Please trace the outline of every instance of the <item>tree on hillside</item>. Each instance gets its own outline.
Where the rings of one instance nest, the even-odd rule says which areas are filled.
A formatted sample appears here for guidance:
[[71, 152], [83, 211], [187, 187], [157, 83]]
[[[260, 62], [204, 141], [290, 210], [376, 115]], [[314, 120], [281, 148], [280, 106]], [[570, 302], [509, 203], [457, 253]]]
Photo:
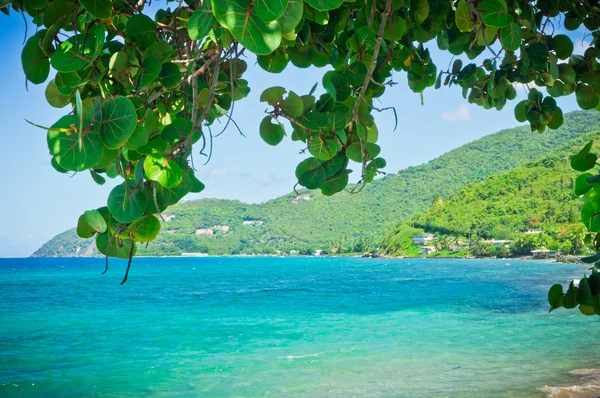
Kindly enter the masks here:
[[[95, 237], [98, 250], [108, 256], [131, 259], [138, 243], [153, 241], [159, 232], [161, 211], [181, 200], [187, 193], [203, 191], [204, 185], [195, 177], [191, 163], [192, 145], [198, 143], [209, 159], [213, 137], [223, 133], [213, 122], [224, 118], [223, 126], [236, 125], [233, 115], [235, 102], [247, 96], [251, 86], [243, 77], [247, 67], [243, 54], [254, 53], [261, 68], [276, 74], [290, 63], [298, 67], [329, 66], [321, 82], [325, 92], [317, 98], [314, 90], [299, 94], [276, 86], [263, 91], [260, 99], [270, 106], [259, 127], [261, 137], [271, 146], [280, 143], [288, 132], [293, 140], [304, 142], [310, 155], [295, 168], [299, 185], [331, 195], [346, 189], [357, 192], [374, 179], [387, 162], [379, 157], [378, 132], [372, 113], [385, 110], [377, 100], [393, 84], [392, 71], [406, 71], [409, 89], [421, 96], [425, 88], [458, 85], [469, 102], [490, 109], [501, 109], [516, 96], [515, 85], [524, 85], [530, 94], [515, 106], [515, 118], [521, 122], [528, 121], [533, 132], [559, 128], [564, 117], [554, 98], [574, 94], [582, 110], [599, 106], [600, 75], [598, 71], [600, 11], [597, 0], [355, 0], [182, 0], [158, 11], [153, 17], [144, 13], [146, 1], [108, 0], [0, 0], [1, 11], [27, 13], [39, 28], [25, 43], [22, 54], [23, 71], [32, 85], [47, 82], [51, 67], [58, 72], [47, 84], [46, 96], [51, 107], [66, 108], [64, 116], [46, 129], [52, 165], [59, 173], [88, 171], [96, 182], [102, 184], [106, 178], [120, 178], [124, 181], [110, 192], [106, 207], [83, 213], [76, 228], [80, 237]], [[573, 41], [559, 30], [577, 30], [582, 25], [591, 32], [592, 44], [583, 54], [574, 54]], [[465, 55], [472, 63], [457, 59], [447, 68], [436, 66], [427, 47], [435, 40], [438, 47], [456, 56]], [[588, 171], [596, 160], [588, 147], [573, 162], [577, 170]], [[350, 161], [358, 163], [359, 184], [348, 189]], [[600, 230], [594, 223], [595, 211], [585, 220], [590, 231]], [[600, 198], [593, 197], [586, 207], [600, 208]], [[547, 95], [532, 86], [545, 88]]]

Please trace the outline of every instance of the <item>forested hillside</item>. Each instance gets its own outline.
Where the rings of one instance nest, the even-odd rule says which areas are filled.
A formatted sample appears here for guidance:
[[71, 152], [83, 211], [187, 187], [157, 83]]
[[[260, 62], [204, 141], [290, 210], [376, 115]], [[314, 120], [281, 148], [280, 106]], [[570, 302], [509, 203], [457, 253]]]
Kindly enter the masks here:
[[[142, 255], [177, 255], [185, 252], [218, 254], [269, 253], [275, 251], [328, 249], [342, 240], [350, 247], [360, 242], [361, 250], [365, 242], [377, 245], [385, 233], [397, 222], [426, 211], [436, 197], [448, 198], [457, 193], [467, 184], [481, 181], [491, 175], [522, 166], [565, 145], [576, 138], [600, 128], [600, 113], [591, 111], [567, 113], [562, 129], [541, 134], [533, 133], [526, 126], [508, 129], [467, 144], [425, 164], [409, 168], [379, 179], [358, 194], [342, 193], [329, 198], [314, 192], [304, 192], [299, 196], [291, 194], [260, 204], [246, 204], [238, 201], [207, 199], [186, 202], [168, 209], [164, 214], [166, 220], [156, 241], [137, 252]], [[64, 256], [90, 254], [89, 243], [77, 238], [74, 231], [67, 231], [51, 240], [36, 252], [34, 256]], [[529, 180], [524, 176], [515, 178], [524, 190], [536, 189], [527, 185]], [[450, 225], [464, 229], [463, 222], [458, 220]], [[489, 224], [482, 223], [480, 228], [486, 229]], [[571, 183], [565, 179], [565, 186]]]
[[448, 242], [444, 237], [462, 237], [464, 241], [475, 242], [482, 239], [490, 239], [519, 241], [525, 238], [522, 231], [531, 230], [542, 230], [543, 244], [539, 237], [535, 237], [540, 241], [539, 247], [553, 245], [553, 248], [569, 252], [579, 244], [575, 240], [580, 239], [581, 234], [576, 231], [582, 229], [580, 212], [581, 204], [574, 193], [575, 178], [579, 174], [570, 167], [569, 157], [575, 153], [589, 140], [600, 138], [600, 132], [594, 132], [574, 139], [562, 148], [525, 166], [491, 176], [479, 183], [470, 183], [457, 194], [447, 199], [437, 198], [426, 212], [401, 222], [386, 235], [382, 246], [384, 254], [414, 254], [415, 248], [408, 236], [418, 232], [432, 233]]

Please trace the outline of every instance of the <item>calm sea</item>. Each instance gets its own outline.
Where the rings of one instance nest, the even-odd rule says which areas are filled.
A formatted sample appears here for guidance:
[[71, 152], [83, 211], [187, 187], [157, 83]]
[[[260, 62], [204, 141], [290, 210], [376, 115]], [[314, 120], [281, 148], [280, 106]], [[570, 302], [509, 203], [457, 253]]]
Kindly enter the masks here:
[[136, 258], [127, 284], [120, 286], [126, 263], [112, 260], [108, 274], [100, 275], [104, 267], [103, 259], [0, 259], [0, 396], [178, 396], [182, 397], [273, 396], [340, 397], [354, 396], [459, 397], [546, 397], [539, 387], [582, 383], [580, 379], [600, 367], [600, 319], [565, 310], [549, 313], [545, 295], [550, 285], [583, 276], [585, 267], [544, 262], [509, 260], [407, 260], [342, 258]]

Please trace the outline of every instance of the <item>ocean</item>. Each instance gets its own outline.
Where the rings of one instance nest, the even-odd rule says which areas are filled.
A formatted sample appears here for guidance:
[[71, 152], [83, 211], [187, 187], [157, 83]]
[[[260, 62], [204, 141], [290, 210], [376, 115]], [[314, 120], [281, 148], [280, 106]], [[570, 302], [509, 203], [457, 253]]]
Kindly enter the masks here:
[[590, 394], [600, 391], [600, 317], [585, 317], [577, 310], [548, 312], [547, 291], [552, 284], [582, 277], [586, 269], [581, 265], [514, 260], [310, 258], [207, 257], [199, 258], [134, 258], [128, 282], [120, 286], [127, 262], [112, 259], [108, 273], [102, 275], [104, 259], [0, 259], [0, 396], [204, 397], [259, 396], [349, 397], [354, 396], [404, 397], [567, 397], [571, 389]]

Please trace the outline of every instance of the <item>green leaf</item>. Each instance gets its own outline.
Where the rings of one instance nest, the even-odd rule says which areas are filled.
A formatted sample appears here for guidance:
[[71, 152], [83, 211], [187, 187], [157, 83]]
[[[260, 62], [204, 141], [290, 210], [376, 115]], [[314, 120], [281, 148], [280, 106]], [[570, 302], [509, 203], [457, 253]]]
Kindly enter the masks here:
[[125, 144], [125, 148], [132, 150], [136, 150], [141, 147], [147, 144], [149, 139], [149, 134], [145, 127], [141, 123], [136, 126], [136, 128], [128, 140]]
[[574, 190], [576, 195], [579, 196], [583, 195], [589, 191], [592, 187], [586, 180], [591, 177], [593, 177], [594, 176], [590, 173], [584, 173], [577, 178], [575, 184], [575, 188]]
[[136, 250], [135, 242], [130, 239], [126, 239], [114, 237], [115, 238], [111, 239], [111, 235], [107, 232], [98, 235], [96, 239], [96, 246], [101, 254], [111, 257], [119, 258], [128, 259], [130, 255], [132, 247], [133, 245], [133, 254], [135, 254]]
[[110, 0], [80, 0], [79, 2], [85, 9], [87, 11], [95, 17], [99, 19], [103, 19], [110, 18], [112, 14], [112, 4]]
[[182, 172], [180, 167], [173, 159], [168, 159], [163, 155], [159, 153], [152, 153], [145, 158], [144, 163], [144, 169], [146, 177], [150, 180], [155, 181], [167, 188], [173, 188], [180, 184], [182, 180]]
[[58, 108], [62, 108], [69, 104], [70, 96], [61, 94], [56, 87], [55, 80], [51, 80], [48, 84], [45, 91], [45, 95], [48, 102], [52, 107]]
[[576, 95], [576, 99], [578, 104], [581, 109], [585, 110], [589, 110], [597, 107], [599, 103], [599, 99], [600, 99], [598, 95], [593, 88], [587, 85], [581, 85], [577, 90]]
[[293, 31], [302, 19], [304, 4], [303, 0], [289, 0], [287, 8], [278, 20], [281, 29], [284, 34]]
[[289, 58], [285, 52], [281, 48], [268, 55], [264, 56], [257, 56], [257, 61], [259, 65], [265, 70], [271, 73], [281, 73], [285, 69], [289, 62]]
[[505, 0], [484, 0], [477, 4], [478, 9], [482, 12], [482, 19], [485, 24], [493, 27], [502, 28], [507, 26], [514, 22], [513, 18], [508, 14], [507, 5]]
[[272, 116], [267, 116], [260, 122], [260, 136], [268, 145], [275, 146], [280, 143], [283, 139], [285, 135], [285, 131], [283, 127], [280, 123], [272, 124]]
[[284, 87], [274, 86], [264, 90], [260, 97], [260, 102], [266, 102], [273, 106], [282, 101], [283, 101], [283, 96], [287, 91]]
[[425, 21], [429, 15], [430, 9], [429, 4], [427, 0], [410, 0], [410, 15], [412, 20], [415, 24], [419, 25]]
[[327, 196], [331, 196], [337, 193], [342, 191], [348, 185], [349, 181], [349, 175], [348, 175], [351, 170], [343, 170], [343, 171], [327, 180], [326, 182], [322, 184], [320, 188], [323, 195]]
[[573, 42], [571, 40], [567, 35], [561, 34], [553, 37], [553, 42], [554, 50], [558, 58], [562, 60], [569, 58], [573, 52], [574, 48]]
[[[63, 42], [61, 44], [52, 55], [50, 61], [53, 68], [60, 72], [75, 72], [80, 70], [91, 64], [97, 57], [101, 49], [100, 42], [100, 37], [97, 37], [93, 34], [97, 31], [98, 36], [105, 34], [102, 28], [91, 29], [89, 33], [75, 35]], [[102, 43], [104, 39], [102, 36]]]
[[574, 286], [573, 282], [571, 282], [567, 291], [564, 297], [563, 298], [563, 304], [564, 308], [569, 309], [575, 308], [577, 305], [577, 300], [576, 300], [578, 288]]
[[[362, 150], [361, 146], [359, 142], [355, 142], [346, 148], [346, 155], [349, 159], [358, 163], [362, 163]], [[380, 152], [380, 147], [376, 144], [367, 142], [363, 144], [367, 155], [365, 160], [368, 161], [378, 156]]]
[[166, 88], [169, 89], [176, 87], [181, 81], [182, 76], [179, 67], [175, 63], [169, 62], [165, 62], [162, 66], [159, 76], [159, 80], [161, 85]]
[[191, 120], [182, 118], [177, 118], [171, 123], [164, 127], [161, 136], [164, 140], [175, 143], [180, 141], [188, 137], [192, 132], [193, 126]]
[[320, 187], [327, 179], [327, 175], [325, 170], [322, 166], [319, 160], [311, 157], [304, 160], [297, 166], [295, 173], [297, 178], [300, 185], [304, 186], [309, 189], [316, 189]]
[[288, 6], [288, 0], [254, 0], [254, 10], [260, 19], [265, 22], [269, 22], [274, 21], [281, 17]]
[[41, 84], [49, 77], [50, 63], [47, 57], [39, 45], [41, 32], [29, 38], [23, 48], [21, 55], [21, 63], [26, 77], [32, 84]]
[[104, 177], [97, 173], [92, 170], [90, 170], [90, 174], [91, 174], [93, 180], [99, 185], [103, 185], [106, 183], [106, 179]]
[[79, 217], [76, 230], [78, 236], [85, 239], [93, 237], [97, 233], [104, 233], [107, 228], [107, 223], [98, 210], [87, 210]]
[[128, 37], [139, 45], [142, 50], [147, 48], [157, 40], [156, 33], [157, 28], [155, 22], [149, 17], [143, 14], [135, 14], [127, 22], [125, 31]]
[[153, 241], [157, 236], [161, 228], [160, 221], [155, 216], [151, 215], [147, 215], [133, 222], [127, 229], [128, 234], [132, 237], [134, 241], [139, 242], [146, 242]]
[[346, 77], [350, 85], [357, 87], [361, 86], [366, 76], [367, 72], [367, 68], [362, 62], [356, 61], [347, 67], [346, 72]]
[[287, 97], [281, 104], [281, 108], [283, 112], [290, 116], [294, 118], [300, 117], [302, 115], [304, 108], [304, 104], [301, 98], [297, 94], [292, 91], [290, 91]]
[[338, 9], [342, 4], [343, 0], [305, 0], [305, 2], [313, 8], [320, 11], [326, 11]]
[[298, 121], [302, 127], [309, 130], [316, 131], [323, 128], [327, 127], [329, 120], [327, 115], [316, 111], [312, 111], [307, 113], [302, 117], [299, 118]]
[[[82, 138], [82, 146], [80, 150], [78, 135], [75, 131], [75, 126], [79, 124], [77, 116], [72, 115], [64, 116], [51, 126], [47, 136], [47, 141], [50, 152], [60, 166], [66, 170], [73, 171], [82, 171], [93, 167], [100, 162], [103, 156], [103, 146], [98, 134], [92, 133], [85, 134]], [[64, 132], [69, 130], [70, 133]]]
[[396, 14], [391, 14], [385, 26], [384, 31], [383, 38], [386, 40], [399, 41], [403, 37], [406, 32], [407, 28], [406, 20], [400, 17]]
[[122, 51], [118, 51], [113, 54], [110, 59], [109, 64], [109, 69], [118, 72], [120, 72], [127, 68], [129, 63], [129, 58], [126, 52]]
[[[577, 303], [584, 306], [591, 306], [593, 305], [592, 301], [591, 290], [588, 282], [588, 278], [586, 276], [580, 280], [577, 293]], [[594, 314], [593, 307], [590, 313]]]
[[116, 96], [105, 101], [102, 105], [102, 123], [100, 129], [100, 137], [106, 146], [111, 149], [117, 149], [123, 146], [129, 139], [137, 127], [137, 116], [135, 107], [129, 99], [121, 96]]
[[519, 25], [515, 23], [511, 23], [508, 25], [503, 27], [500, 31], [500, 39], [503, 46], [506, 50], [511, 51], [515, 51], [519, 49], [521, 44], [521, 31]]
[[308, 148], [309, 152], [318, 159], [324, 161], [331, 159], [341, 150], [341, 146], [336, 138], [327, 138], [316, 136], [311, 140]]
[[123, 223], [131, 222], [138, 219], [144, 214], [147, 204], [148, 199], [145, 191], [137, 189], [130, 189], [125, 182], [119, 185], [118, 185], [110, 192], [107, 203], [109, 211], [116, 220]]
[[369, 50], [373, 50], [376, 45], [377, 41], [377, 37], [376, 33], [372, 29], [367, 26], [360, 26], [356, 31], [355, 36], [358, 46], [359, 47], [363, 47]]
[[206, 37], [216, 24], [216, 20], [213, 14], [211, 1], [205, 0], [207, 1], [203, 1], [202, 6], [195, 10], [190, 17], [188, 24], [188, 34], [192, 40], [201, 40]]
[[589, 141], [579, 153], [571, 157], [571, 167], [578, 171], [586, 171], [594, 167], [597, 160], [597, 155], [590, 153], [591, 149], [593, 145], [593, 141]]
[[226, 27], [240, 44], [256, 55], [266, 55], [271, 53], [280, 45], [282, 37], [281, 27], [277, 21], [265, 22], [257, 15], [256, 8], [251, 6], [251, 0], [212, 0], [212, 4], [214, 15], [221, 26]]
[[461, 32], [469, 32], [473, 31], [474, 26], [473, 22], [473, 18], [467, 0], [460, 0], [457, 5], [455, 16], [456, 25]]
[[162, 65], [159, 59], [153, 56], [149, 56], [142, 61], [141, 68], [141, 80], [140, 85], [145, 86], [153, 82], [158, 78], [160, 74], [162, 69]]

